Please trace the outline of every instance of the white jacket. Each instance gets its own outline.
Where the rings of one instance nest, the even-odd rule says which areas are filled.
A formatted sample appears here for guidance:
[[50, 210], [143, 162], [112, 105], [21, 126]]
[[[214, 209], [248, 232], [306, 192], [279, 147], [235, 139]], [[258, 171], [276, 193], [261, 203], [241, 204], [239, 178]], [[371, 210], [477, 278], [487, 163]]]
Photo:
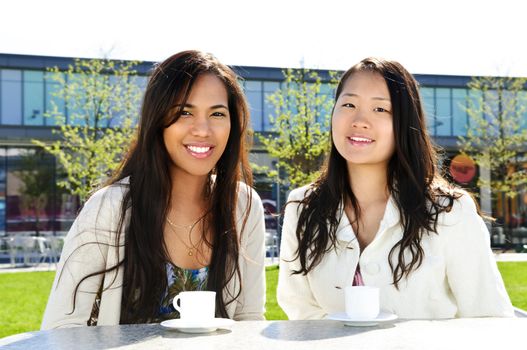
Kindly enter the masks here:
[[[74, 290], [81, 278], [87, 275], [113, 266], [124, 257], [124, 247], [121, 243], [118, 258], [116, 249], [107, 245], [115, 243], [115, 235], [123, 196], [129, 188], [125, 179], [121, 184], [115, 184], [97, 191], [87, 202], [73, 224], [66, 238], [55, 278], [42, 323], [41, 328], [46, 329], [73, 326], [85, 326], [90, 316], [93, 304], [103, 276], [102, 274], [89, 278], [82, 283], [76, 296], [75, 309], [72, 314]], [[240, 182], [237, 210], [237, 230], [241, 237], [239, 261], [243, 288], [237, 300], [225, 306], [229, 317], [238, 320], [263, 320], [265, 300], [265, 230], [263, 208], [261, 201], [257, 193], [244, 184]], [[104, 275], [104, 288], [101, 299], [97, 325], [119, 325], [122, 293], [123, 266], [117, 270]], [[241, 284], [236, 275], [230, 282], [224, 292], [225, 296], [235, 295]], [[244, 231], [240, 232], [247, 203], [247, 191], [252, 191], [251, 210]], [[123, 232], [121, 242], [125, 242]]]
[[[357, 264], [360, 264], [360, 270], [365, 285], [380, 287], [380, 309], [397, 314], [400, 318], [417, 319], [435, 319], [461, 317], [494, 316], [513, 316], [514, 312], [490, 247], [489, 233], [471, 198], [466, 194], [454, 201], [452, 211], [440, 213], [436, 233], [424, 234], [421, 244], [424, 251], [424, 258], [421, 266], [399, 282], [399, 291], [395, 288], [388, 260], [389, 251], [401, 238], [403, 234], [398, 210], [391, 197], [388, 203], [378, 231], [373, 241], [360, 253], [359, 245], [348, 219], [341, 205], [339, 209], [340, 223], [337, 230], [337, 247], [325, 255], [320, 263], [306, 275], [292, 274], [292, 270], [299, 270], [299, 260], [294, 260], [297, 247], [296, 230], [298, 219], [298, 203], [292, 203], [286, 206], [282, 235], [279, 278], [277, 296], [278, 302], [290, 319], [320, 319], [331, 313], [345, 311], [343, 287], [352, 283]], [[301, 200], [305, 196], [308, 186], [291, 191], [288, 201]], [[397, 262], [397, 250], [392, 257]]]

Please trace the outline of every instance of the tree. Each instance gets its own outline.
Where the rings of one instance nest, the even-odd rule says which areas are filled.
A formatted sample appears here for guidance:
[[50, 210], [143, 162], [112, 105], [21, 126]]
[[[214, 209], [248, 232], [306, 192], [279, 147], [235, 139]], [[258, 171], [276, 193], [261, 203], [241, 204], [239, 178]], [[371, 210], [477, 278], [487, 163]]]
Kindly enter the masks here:
[[506, 201], [515, 198], [522, 186], [527, 183], [527, 173], [519, 162], [523, 159], [527, 142], [527, 124], [526, 120], [527, 92], [524, 90], [527, 78], [496, 77], [478, 77], [473, 79], [468, 83], [469, 91], [466, 110], [469, 118], [469, 123], [466, 136], [458, 138], [462, 152], [472, 157], [480, 169], [486, 169], [490, 174], [490, 178], [479, 176], [478, 186], [490, 188], [492, 194], [494, 198], [500, 197], [504, 206]]
[[31, 141], [56, 157], [66, 174], [65, 179], [58, 181], [58, 185], [79, 196], [82, 203], [102, 179], [116, 169], [133, 136], [142, 94], [137, 74], [134, 68], [139, 62], [121, 62], [104, 59], [75, 59], [74, 64], [69, 66], [68, 71], [62, 72], [56, 67], [49, 70], [47, 78], [50, 83], [60, 87], [53, 93], [52, 110], [46, 112], [45, 116], [52, 119], [58, 127], [52, 131], [59, 136], [58, 140], [48, 143], [37, 140]]
[[330, 80], [328, 84], [324, 84], [317, 72], [306, 69], [288, 69], [283, 72], [285, 79], [280, 89], [269, 95], [267, 99], [275, 108], [275, 116], [270, 116], [270, 121], [272, 125], [272, 132], [267, 134], [259, 134], [258, 138], [271, 157], [276, 159], [276, 169], [261, 168], [255, 167], [257, 171], [265, 171], [269, 177], [277, 177], [281, 172], [286, 173], [284, 177], [280, 176], [278, 181], [295, 186], [303, 185], [316, 179], [319, 174], [319, 170], [329, 146], [329, 127], [333, 103], [332, 94], [336, 85], [336, 73], [330, 72]]

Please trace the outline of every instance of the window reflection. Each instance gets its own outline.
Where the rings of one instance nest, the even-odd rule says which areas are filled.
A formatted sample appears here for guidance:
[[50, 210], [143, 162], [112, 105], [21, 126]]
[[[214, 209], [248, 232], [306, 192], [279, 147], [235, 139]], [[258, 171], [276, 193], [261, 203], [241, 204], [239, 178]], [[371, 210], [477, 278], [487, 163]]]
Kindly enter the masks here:
[[[56, 186], [57, 173], [54, 158], [40, 149], [34, 148], [21, 148], [9, 147], [4, 149], [6, 154], [4, 163], [0, 172], [0, 201], [3, 205], [5, 213], [0, 221], [0, 230], [3, 234], [44, 235], [65, 234], [74, 220], [78, 207], [78, 201], [76, 197], [67, 194], [61, 189]], [[2, 180], [2, 172], [7, 175]], [[0, 203], [0, 212], [3, 207]]]
[[263, 116], [262, 85], [262, 81], [245, 81], [245, 92], [248, 102], [249, 106], [252, 125], [254, 131], [263, 131]]
[[0, 73], [0, 89], [1, 123], [7, 125], [22, 125], [22, 113], [21, 109], [22, 101], [22, 72], [19, 70], [3, 69]]
[[451, 126], [452, 113], [451, 108], [451, 102], [450, 89], [446, 88], [436, 88], [436, 120], [435, 118], [436, 126], [436, 136], [448, 136], [452, 135]]
[[40, 71], [24, 71], [23, 77], [24, 77], [23, 91], [24, 125], [44, 125], [43, 117], [44, 111], [44, 73]]

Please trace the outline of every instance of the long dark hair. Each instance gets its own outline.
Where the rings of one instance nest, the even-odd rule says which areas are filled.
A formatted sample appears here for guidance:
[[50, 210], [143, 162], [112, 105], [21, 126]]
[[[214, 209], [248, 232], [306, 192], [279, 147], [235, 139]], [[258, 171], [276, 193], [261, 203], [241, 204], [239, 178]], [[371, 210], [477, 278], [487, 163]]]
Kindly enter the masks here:
[[[389, 162], [387, 173], [388, 188], [400, 212], [400, 220], [403, 231], [403, 237], [391, 250], [388, 258], [393, 276], [393, 283], [397, 287], [400, 280], [421, 265], [424, 254], [421, 244], [422, 234], [436, 231], [439, 212], [450, 210], [454, 199], [459, 196], [453, 187], [440, 176], [436, 165], [438, 160], [436, 151], [427, 132], [425, 118], [418, 90], [418, 84], [410, 73], [398, 62], [371, 58], [366, 58], [345, 72], [341, 78], [336, 91], [335, 102], [337, 101], [347, 80], [355, 73], [365, 71], [380, 74], [386, 82], [391, 98], [395, 144], [395, 150]], [[340, 204], [349, 200], [354, 211], [356, 223], [360, 221], [360, 206], [350, 186], [346, 160], [338, 152], [332, 140], [331, 149], [320, 177], [311, 187], [309, 193], [300, 203], [301, 210], [296, 233], [299, 244], [297, 253], [301, 266], [295, 273], [306, 274], [318, 265], [325, 254], [336, 247], [336, 232], [340, 216], [337, 212]], [[395, 267], [391, 257], [397, 253], [397, 263]], [[405, 259], [405, 251], [409, 252], [410, 260]]]
[[[238, 258], [240, 251], [235, 219], [239, 180], [252, 186], [252, 176], [247, 157], [249, 115], [247, 103], [234, 72], [211, 55], [196, 51], [185, 51], [174, 55], [154, 67], [145, 92], [136, 139], [115, 175], [106, 185], [127, 187], [121, 206], [114, 249], [118, 249], [124, 232], [124, 256], [117, 265], [99, 273], [105, 273], [124, 266], [120, 323], [139, 323], [148, 322], [156, 318], [162, 297], [167, 288], [166, 263], [169, 259], [163, 237], [163, 230], [169, 206], [172, 186], [169, 170], [170, 158], [163, 142], [163, 130], [178, 119], [196, 79], [203, 74], [213, 74], [223, 82], [227, 91], [231, 126], [227, 145], [215, 168], [209, 175], [206, 193], [209, 206], [204, 217], [205, 227], [202, 234], [208, 229], [213, 233], [212, 254], [208, 272], [207, 289], [216, 292], [216, 315], [227, 318], [226, 306], [240, 294], [241, 288], [223, 300], [227, 291], [225, 287], [236, 276], [241, 280]], [[248, 217], [251, 201], [248, 197], [242, 229]], [[176, 104], [182, 108], [176, 114], [170, 113]]]

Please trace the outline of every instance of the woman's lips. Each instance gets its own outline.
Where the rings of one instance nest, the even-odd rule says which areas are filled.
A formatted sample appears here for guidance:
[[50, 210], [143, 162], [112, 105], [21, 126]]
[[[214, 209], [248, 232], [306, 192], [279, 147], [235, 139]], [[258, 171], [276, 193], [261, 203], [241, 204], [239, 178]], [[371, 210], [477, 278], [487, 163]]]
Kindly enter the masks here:
[[189, 153], [191, 155], [196, 158], [201, 159], [209, 157], [213, 152], [214, 147], [209, 145], [185, 145], [185, 147]]
[[356, 146], [366, 146], [371, 144], [376, 141], [369, 138], [356, 136], [351, 136], [353, 137], [347, 137], [348, 142], [353, 145]]

